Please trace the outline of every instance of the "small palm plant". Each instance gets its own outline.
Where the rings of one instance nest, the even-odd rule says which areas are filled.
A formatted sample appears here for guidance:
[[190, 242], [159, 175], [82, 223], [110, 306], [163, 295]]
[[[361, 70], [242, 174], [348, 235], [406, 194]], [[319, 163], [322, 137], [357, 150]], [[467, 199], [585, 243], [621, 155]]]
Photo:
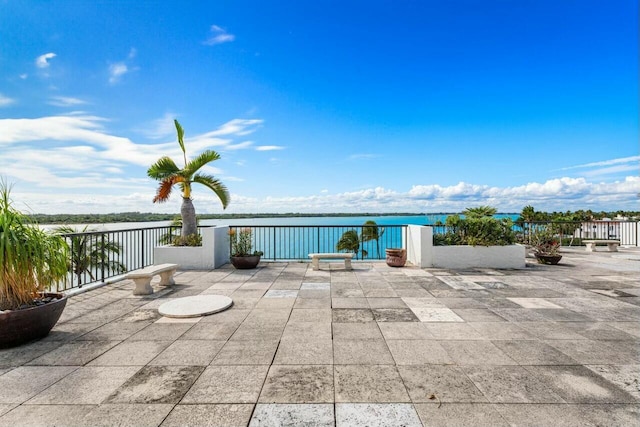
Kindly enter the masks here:
[[367, 220], [363, 226], [360, 238], [362, 242], [375, 241], [376, 246], [376, 253], [379, 259], [380, 255], [380, 248], [379, 241], [385, 231], [385, 228], [377, 226], [376, 222], [372, 220]]
[[68, 235], [70, 241], [71, 253], [70, 263], [67, 268], [77, 277], [77, 283], [80, 288], [83, 283], [83, 275], [88, 274], [92, 282], [96, 280], [96, 272], [105, 270], [111, 273], [122, 273], [126, 271], [126, 266], [122, 263], [114, 259], [122, 252], [122, 248], [120, 244], [104, 238], [104, 234], [87, 234], [98, 230], [85, 226], [81, 231], [69, 226], [62, 226], [55, 229], [59, 234]]
[[179, 168], [173, 160], [167, 156], [162, 157], [147, 170], [148, 176], [160, 182], [156, 195], [152, 201], [160, 203], [168, 200], [175, 185], [180, 187], [183, 199], [181, 208], [182, 226], [182, 238], [186, 239], [193, 234], [197, 234], [197, 223], [195, 210], [191, 197], [191, 184], [196, 183], [201, 184], [213, 191], [218, 197], [224, 209], [228, 205], [230, 198], [227, 188], [217, 179], [212, 176], [198, 172], [204, 166], [220, 158], [219, 154], [212, 150], [206, 150], [193, 159], [188, 161], [184, 143], [184, 130], [178, 121], [174, 120], [178, 139], [178, 143], [183, 154], [184, 162], [184, 168]]
[[360, 250], [360, 239], [356, 230], [349, 230], [344, 232], [336, 245], [336, 249], [339, 251], [345, 251], [354, 253], [358, 258], [358, 253], [361, 253], [363, 258], [367, 256], [368, 252], [364, 249]]
[[49, 234], [42, 230], [24, 214], [14, 208], [10, 199], [10, 188], [4, 181], [0, 181], [0, 310], [13, 310], [30, 306], [38, 299], [40, 292], [44, 292], [65, 278], [67, 274], [67, 263], [69, 251], [67, 244], [60, 236]]

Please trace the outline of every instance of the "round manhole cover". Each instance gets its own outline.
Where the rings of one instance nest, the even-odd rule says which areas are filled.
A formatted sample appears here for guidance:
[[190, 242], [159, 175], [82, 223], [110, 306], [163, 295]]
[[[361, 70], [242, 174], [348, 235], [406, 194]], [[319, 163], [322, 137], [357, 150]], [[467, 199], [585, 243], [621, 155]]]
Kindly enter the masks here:
[[197, 317], [211, 314], [222, 311], [230, 307], [233, 303], [232, 299], [226, 296], [218, 295], [197, 295], [187, 297], [179, 298], [162, 304], [158, 309], [160, 314], [167, 317], [180, 318]]

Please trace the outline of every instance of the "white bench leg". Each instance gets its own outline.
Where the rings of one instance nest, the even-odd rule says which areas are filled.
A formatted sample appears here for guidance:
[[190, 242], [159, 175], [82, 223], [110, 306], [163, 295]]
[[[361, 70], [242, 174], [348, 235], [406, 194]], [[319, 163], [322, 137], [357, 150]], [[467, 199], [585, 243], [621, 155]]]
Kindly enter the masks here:
[[176, 285], [173, 276], [176, 270], [171, 270], [164, 272], [160, 273], [160, 281], [159, 285], [166, 286]]
[[319, 258], [317, 257], [313, 257], [312, 260], [312, 269], [315, 270], [319, 270]]
[[586, 251], [589, 252], [595, 252], [595, 243], [586, 243]]
[[351, 259], [347, 258], [344, 259], [345, 265], [345, 269], [347, 270], [351, 270], [352, 268]]
[[153, 289], [150, 284], [151, 280], [151, 276], [147, 277], [133, 279], [135, 284], [135, 289], [134, 287], [133, 295], [146, 295], [153, 294]]
[[609, 243], [608, 245], [607, 243], [608, 249], [611, 252], [617, 252], [618, 250], [617, 251], [618, 244], [616, 243]]

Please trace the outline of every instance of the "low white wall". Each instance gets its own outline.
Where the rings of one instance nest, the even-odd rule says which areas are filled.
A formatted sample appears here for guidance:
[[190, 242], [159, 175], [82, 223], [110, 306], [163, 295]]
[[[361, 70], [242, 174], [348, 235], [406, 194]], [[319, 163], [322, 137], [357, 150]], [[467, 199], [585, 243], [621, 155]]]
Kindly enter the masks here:
[[215, 226], [201, 229], [202, 241], [202, 246], [197, 247], [177, 246], [162, 246], [154, 248], [154, 264], [171, 263], [179, 264], [180, 269], [215, 269], [229, 262], [229, 249], [228, 226]]
[[525, 257], [527, 252], [524, 245], [493, 246], [489, 247], [481, 246], [433, 246], [433, 229], [429, 226], [408, 225], [407, 230], [407, 236], [403, 243], [407, 249], [407, 260], [416, 266], [423, 268], [431, 267], [456, 269], [475, 268], [519, 269], [526, 267]]

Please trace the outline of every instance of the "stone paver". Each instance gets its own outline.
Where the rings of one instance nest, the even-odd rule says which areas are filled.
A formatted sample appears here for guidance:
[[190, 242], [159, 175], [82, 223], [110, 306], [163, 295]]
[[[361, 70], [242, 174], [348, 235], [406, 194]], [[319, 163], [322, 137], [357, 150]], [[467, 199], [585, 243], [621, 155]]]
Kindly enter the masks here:
[[[48, 337], [16, 348], [0, 350], [0, 426], [42, 425], [231, 426], [363, 426], [367, 425], [446, 426], [529, 426], [639, 425], [640, 409], [640, 265], [630, 258], [616, 258], [606, 252], [592, 253], [563, 249], [563, 266], [543, 266], [530, 262], [525, 270], [498, 271], [489, 269], [449, 270], [387, 267], [384, 262], [357, 261], [352, 271], [345, 271], [342, 263], [324, 263], [322, 271], [312, 271], [308, 263], [263, 263], [255, 270], [240, 271], [228, 266], [212, 271], [178, 271], [176, 289], [164, 289], [148, 297], [131, 297], [132, 281], [117, 282], [70, 298], [61, 320]], [[186, 321], [161, 317], [156, 309], [167, 300], [201, 294], [231, 296], [235, 305], [223, 312]], [[619, 255], [638, 253], [622, 247]]]

